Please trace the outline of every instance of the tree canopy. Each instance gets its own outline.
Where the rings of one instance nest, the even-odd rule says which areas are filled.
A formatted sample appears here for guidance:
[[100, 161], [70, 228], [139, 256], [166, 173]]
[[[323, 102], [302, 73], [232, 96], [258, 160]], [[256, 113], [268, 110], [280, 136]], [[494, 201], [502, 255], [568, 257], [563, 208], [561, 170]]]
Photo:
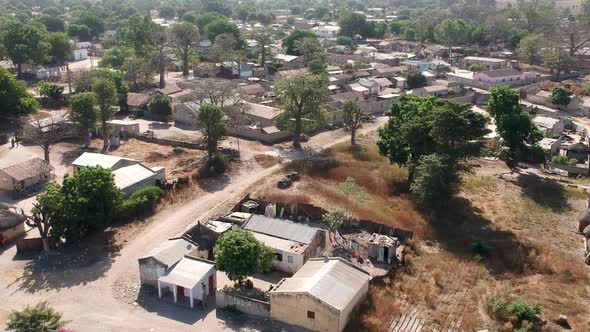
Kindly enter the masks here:
[[559, 86], [554, 88], [549, 98], [549, 100], [552, 104], [564, 106], [569, 104], [571, 100], [571, 98], [572, 92], [568, 89], [564, 87]]
[[36, 112], [39, 107], [39, 105], [35, 98], [27, 92], [27, 86], [22, 82], [16, 80], [13, 75], [4, 68], [0, 66], [0, 106], [0, 118], [18, 117], [24, 115]]
[[240, 229], [227, 231], [217, 242], [216, 247], [215, 259], [218, 270], [225, 272], [230, 280], [237, 282], [242, 282], [248, 276], [258, 273], [270, 271], [274, 255], [272, 249], [259, 242], [251, 233]]
[[316, 35], [313, 31], [306, 29], [295, 29], [288, 35], [283, 39], [283, 46], [286, 50], [286, 54], [291, 55], [301, 55], [301, 54], [298, 48], [298, 42], [305, 38], [309, 38], [316, 39]]
[[62, 320], [62, 314], [53, 309], [47, 302], [41, 302], [32, 307], [28, 306], [21, 311], [12, 311], [9, 315], [6, 325], [8, 331], [23, 332], [55, 332], [66, 324], [66, 322]]

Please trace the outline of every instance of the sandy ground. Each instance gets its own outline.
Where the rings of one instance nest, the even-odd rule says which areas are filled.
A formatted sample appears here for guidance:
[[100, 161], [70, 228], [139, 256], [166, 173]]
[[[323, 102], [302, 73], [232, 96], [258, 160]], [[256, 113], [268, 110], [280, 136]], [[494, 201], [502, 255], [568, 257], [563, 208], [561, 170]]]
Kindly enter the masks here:
[[[203, 331], [252, 330], [280, 331], [284, 328], [259, 319], [253, 321], [228, 319], [222, 312], [214, 310], [209, 306], [207, 310], [188, 310], [158, 301], [139, 301], [134, 304], [117, 298], [124, 297], [122, 293], [132, 296], [138, 287], [138, 276], [137, 259], [155, 245], [182, 232], [198, 220], [205, 220], [225, 212], [260, 181], [265, 179], [281, 168], [280, 163], [264, 169], [256, 163], [246, 161], [229, 177], [223, 178], [214, 185], [204, 187], [199, 195], [190, 201], [169, 206], [146, 222], [145, 227], [137, 227], [132, 237], [125, 242], [116, 244], [117, 248], [107, 255], [90, 261], [84, 267], [73, 269], [44, 269], [38, 259], [25, 260], [15, 257], [16, 250], [14, 246], [0, 254], [0, 268], [4, 271], [0, 275], [0, 297], [4, 299], [0, 304], [0, 322], [10, 310], [43, 300], [47, 300], [58, 310], [64, 313], [64, 319], [73, 321], [69, 326], [80, 331]], [[342, 130], [318, 134], [304, 145], [312, 147], [325, 147], [347, 141], [350, 137]], [[296, 158], [299, 154], [251, 142], [240, 144], [245, 151], [250, 146], [255, 149], [247, 155], [274, 151], [285, 158]], [[381, 118], [375, 123], [366, 125], [362, 132], [374, 131], [385, 119]], [[58, 160], [60, 148], [53, 148], [54, 160]], [[267, 287], [268, 283], [260, 283], [259, 287]], [[233, 144], [229, 138], [224, 144]]]

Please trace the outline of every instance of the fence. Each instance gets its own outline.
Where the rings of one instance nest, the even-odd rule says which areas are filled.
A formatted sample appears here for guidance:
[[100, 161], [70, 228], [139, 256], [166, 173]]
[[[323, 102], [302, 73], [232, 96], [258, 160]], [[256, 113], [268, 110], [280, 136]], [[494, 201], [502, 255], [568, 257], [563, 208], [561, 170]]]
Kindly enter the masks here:
[[152, 143], [161, 145], [165, 145], [175, 147], [179, 147], [191, 149], [195, 149], [202, 150], [206, 149], [205, 145], [200, 142], [190, 142], [177, 140], [166, 138], [161, 138], [150, 135], [136, 134], [131, 134], [129, 136], [144, 142]]
[[236, 294], [231, 294], [227, 292], [222, 289], [216, 289], [216, 306], [220, 308], [232, 307], [239, 311], [247, 314], [270, 318], [270, 302], [263, 301], [259, 300]]

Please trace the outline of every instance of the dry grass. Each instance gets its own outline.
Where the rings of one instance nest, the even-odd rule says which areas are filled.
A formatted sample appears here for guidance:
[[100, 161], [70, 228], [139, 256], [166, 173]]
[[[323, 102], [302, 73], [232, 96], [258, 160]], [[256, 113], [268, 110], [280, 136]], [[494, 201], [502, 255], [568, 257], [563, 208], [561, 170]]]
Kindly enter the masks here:
[[269, 168], [279, 163], [279, 158], [276, 156], [274, 156], [266, 154], [259, 154], [254, 156], [254, 160], [261, 166], [264, 168]]

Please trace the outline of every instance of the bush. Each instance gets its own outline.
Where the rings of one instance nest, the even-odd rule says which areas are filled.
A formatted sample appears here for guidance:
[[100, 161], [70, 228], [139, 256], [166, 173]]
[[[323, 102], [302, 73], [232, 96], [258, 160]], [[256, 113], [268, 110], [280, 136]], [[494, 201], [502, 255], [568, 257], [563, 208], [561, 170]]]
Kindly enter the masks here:
[[221, 174], [225, 172], [226, 168], [227, 159], [225, 156], [221, 155], [217, 155], [207, 162], [207, 168], [212, 171], [218, 174]]
[[122, 202], [120, 210], [120, 214], [125, 218], [129, 218], [135, 215], [147, 212], [152, 212], [154, 209], [156, 204], [160, 198], [164, 195], [164, 191], [160, 187], [154, 186], [146, 186], [136, 191], [127, 199]]
[[538, 316], [540, 315], [541, 311], [540, 305], [524, 300], [520, 299], [509, 302], [495, 296], [488, 299], [488, 308], [492, 316], [496, 319], [503, 322], [510, 322], [513, 327], [520, 331], [530, 331], [532, 327], [530, 323], [533, 323], [539, 320]]
[[484, 242], [480, 240], [478, 240], [471, 243], [471, 251], [472, 249], [473, 253], [482, 257], [488, 255], [490, 249], [488, 245]]
[[552, 160], [553, 163], [558, 164], [565, 165], [574, 166], [577, 164], [577, 160], [572, 158], [568, 158], [567, 156], [558, 155], [553, 157]]

